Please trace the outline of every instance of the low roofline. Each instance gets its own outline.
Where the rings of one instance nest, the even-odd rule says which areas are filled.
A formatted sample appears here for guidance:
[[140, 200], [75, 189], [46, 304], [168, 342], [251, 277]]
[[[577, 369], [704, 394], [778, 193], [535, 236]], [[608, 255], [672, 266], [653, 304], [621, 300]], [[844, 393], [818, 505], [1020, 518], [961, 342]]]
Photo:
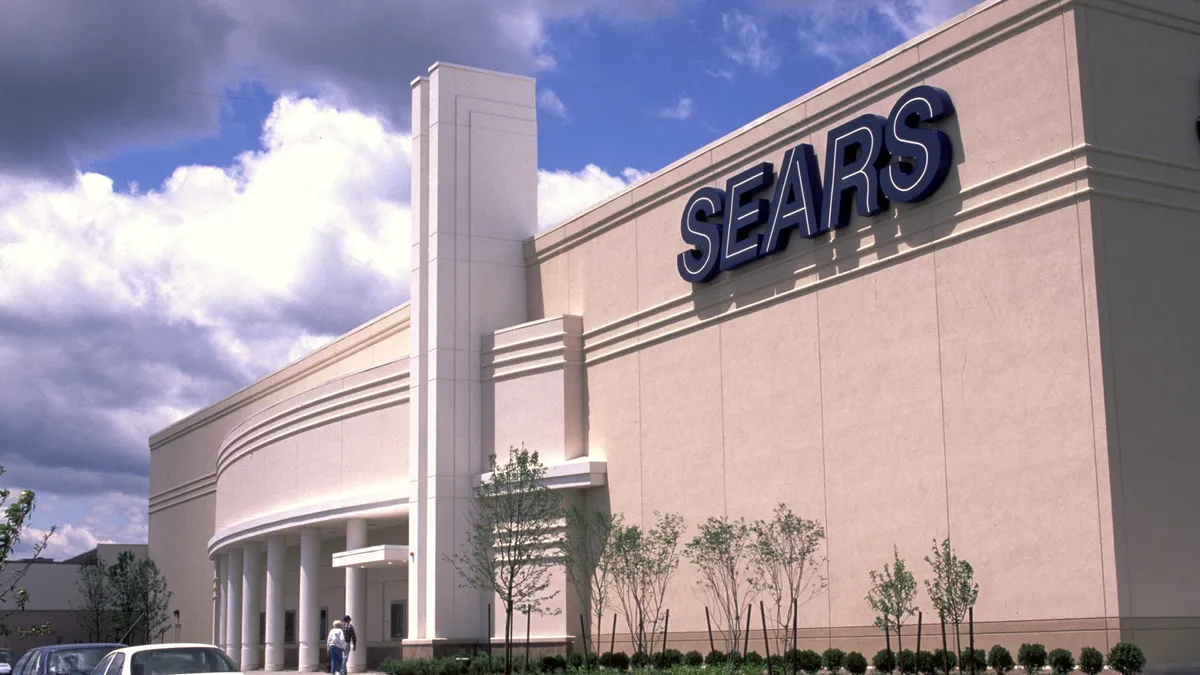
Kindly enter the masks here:
[[150, 436], [149, 447], [150, 451], [196, 427], [250, 403], [259, 398], [306, 375], [336, 358], [343, 357], [368, 346], [385, 336], [408, 325], [410, 301], [405, 302], [358, 326], [327, 344], [223, 398], [171, 424]]
[[[629, 185], [624, 189], [605, 198], [525, 240], [527, 245], [562, 229], [615, 201], [627, 196], [635, 190], [736, 138], [774, 119], [784, 115], [820, 95], [923, 43], [997, 4], [1009, 0], [987, 0], [908, 40], [903, 43], [807, 93], [726, 134], [677, 160]], [[1046, 0], [1047, 4], [1061, 0]]]

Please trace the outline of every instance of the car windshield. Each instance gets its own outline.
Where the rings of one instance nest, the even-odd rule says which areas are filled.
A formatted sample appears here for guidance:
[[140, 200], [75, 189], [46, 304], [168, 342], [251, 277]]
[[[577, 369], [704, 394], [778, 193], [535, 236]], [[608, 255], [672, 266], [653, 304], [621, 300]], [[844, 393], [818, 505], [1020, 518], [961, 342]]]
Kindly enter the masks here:
[[237, 668], [228, 656], [218, 649], [202, 647], [174, 647], [140, 651], [133, 654], [130, 663], [130, 675], [172, 675], [196, 673], [216, 673], [237, 672]]
[[10, 665], [14, 664], [16, 660], [15, 655], [11, 650], [4, 649], [0, 651], [0, 662], [5, 663]]
[[94, 668], [113, 648], [107, 647], [84, 647], [75, 649], [64, 649], [51, 651], [47, 657], [47, 672], [56, 675], [76, 675], [80, 673], [90, 673]]

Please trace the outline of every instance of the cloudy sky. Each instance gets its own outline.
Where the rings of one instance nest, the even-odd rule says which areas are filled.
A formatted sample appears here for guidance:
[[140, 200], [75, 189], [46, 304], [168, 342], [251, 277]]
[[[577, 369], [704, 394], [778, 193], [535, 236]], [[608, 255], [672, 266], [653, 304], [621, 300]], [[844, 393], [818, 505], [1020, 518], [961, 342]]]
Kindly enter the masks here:
[[46, 555], [62, 558], [104, 541], [145, 542], [150, 434], [408, 299], [410, 81], [438, 60], [537, 76], [539, 94], [539, 225], [546, 227], [975, 4], [973, 0], [213, 0], [78, 2], [69, 0], [8, 0], [0, 6], [0, 462], [7, 471], [0, 484], [38, 493], [35, 527], [59, 527]]

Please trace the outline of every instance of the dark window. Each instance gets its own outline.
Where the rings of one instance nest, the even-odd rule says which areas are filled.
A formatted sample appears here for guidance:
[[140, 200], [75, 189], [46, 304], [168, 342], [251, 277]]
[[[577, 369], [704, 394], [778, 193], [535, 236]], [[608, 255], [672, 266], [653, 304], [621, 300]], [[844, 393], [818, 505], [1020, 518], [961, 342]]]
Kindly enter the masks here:
[[123, 653], [112, 654], [113, 659], [106, 675], [120, 675], [124, 666], [125, 656]]
[[328, 622], [328, 608], [321, 608], [319, 615], [319, 622], [318, 635], [316, 639], [318, 643], [322, 642], [325, 638], [329, 629]]
[[230, 658], [218, 649], [207, 647], [166, 647], [137, 652], [132, 655], [130, 664], [132, 675], [172, 675], [202, 673], [217, 673], [238, 672]]
[[292, 644], [296, 643], [296, 614], [295, 610], [285, 610], [284, 631], [284, 642], [287, 644]]
[[90, 674], [95, 668], [114, 648], [105, 646], [103, 647], [94, 647], [66, 649], [55, 649], [48, 652], [45, 658], [47, 665], [46, 671], [51, 675], [79, 675]]
[[100, 662], [92, 672], [92, 675], [104, 675], [115, 654], [109, 654]]
[[265, 645], [266, 629], [266, 612], [260, 613], [259, 632], [259, 645]]
[[397, 601], [390, 604], [390, 636], [394, 639], [404, 639], [406, 635], [405, 627], [406, 621], [405, 601]]

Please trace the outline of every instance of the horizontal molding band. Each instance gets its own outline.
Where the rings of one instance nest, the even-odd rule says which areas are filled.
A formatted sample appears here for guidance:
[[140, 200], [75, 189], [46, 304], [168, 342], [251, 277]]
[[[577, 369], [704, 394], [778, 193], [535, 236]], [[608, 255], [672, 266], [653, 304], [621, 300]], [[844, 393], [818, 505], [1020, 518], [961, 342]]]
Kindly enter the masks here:
[[[619, 335], [596, 341], [588, 341], [585, 352], [585, 364], [590, 365], [620, 356], [706, 326], [715, 324], [819, 289], [872, 270], [910, 258], [960, 240], [968, 238], [1046, 209], [1071, 203], [1089, 193], [1091, 188], [1085, 187], [1032, 205], [967, 229], [960, 230], [924, 244], [920, 244], [886, 257], [862, 264], [844, 272], [810, 282], [751, 303], [734, 307], [709, 318], [696, 318], [699, 311], [723, 303], [720, 299], [702, 308], [686, 308], [668, 315], [649, 320]], [[1023, 189], [1018, 192], [1035, 194], [1050, 187], [1076, 181], [1084, 174], [1085, 168], [1072, 170]], [[982, 207], [1011, 199], [1013, 194], [1003, 198], [992, 200], [921, 229], [929, 229], [958, 220], [964, 212], [986, 210]], [[775, 285], [784, 280], [776, 277], [765, 277], [762, 285], [746, 291], [746, 295]], [[810, 265], [788, 274], [793, 279], [809, 275], [812, 270]], [[668, 327], [683, 322], [687, 324], [674, 328]], [[858, 253], [871, 250], [876, 244]]]
[[183, 504], [198, 499], [216, 492], [216, 474], [215, 472], [197, 481], [188, 482], [186, 489], [175, 488], [149, 497], [149, 512], [152, 513]]
[[408, 513], [409, 499], [407, 495], [396, 497], [394, 489], [353, 498], [312, 504], [254, 518], [221, 529], [209, 540], [207, 550], [210, 557], [240, 543], [270, 536], [290, 533], [311, 527], [320, 527], [336, 522], [359, 518], [397, 517]]
[[386, 313], [340, 337], [310, 354], [249, 385], [220, 401], [190, 415], [163, 429], [150, 437], [149, 444], [151, 450], [170, 442], [195, 429], [290, 385], [329, 364], [345, 359], [390, 337], [409, 328], [409, 303], [405, 302]]
[[[410, 371], [406, 370], [370, 380], [353, 386], [323, 394], [303, 403], [293, 403], [298, 399], [311, 394], [312, 390], [301, 392], [249, 418], [229, 433], [219, 446], [216, 462], [219, 472], [222, 465], [228, 461], [228, 457], [247, 445], [255, 442], [266, 435], [301, 421], [399, 391], [407, 390]], [[290, 407], [282, 407], [290, 403]]]
[[274, 430], [278, 432], [251, 445], [241, 447], [234, 453], [227, 456], [217, 469], [218, 480], [222, 474], [242, 458], [272, 444], [317, 428], [363, 414], [401, 405], [409, 402], [408, 385], [404, 384], [369, 396], [360, 397], [354, 402], [375, 401], [372, 405], [351, 408], [339, 405], [334, 407], [340, 412], [303, 424], [285, 424]]

